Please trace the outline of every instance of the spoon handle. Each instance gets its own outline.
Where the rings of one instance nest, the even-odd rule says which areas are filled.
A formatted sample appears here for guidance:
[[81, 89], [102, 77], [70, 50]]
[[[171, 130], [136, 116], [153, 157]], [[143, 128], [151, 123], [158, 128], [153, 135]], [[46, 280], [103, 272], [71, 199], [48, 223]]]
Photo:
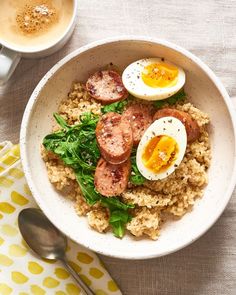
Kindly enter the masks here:
[[95, 295], [95, 294], [83, 281], [77, 272], [74, 271], [74, 270], [69, 264], [66, 259], [67, 258], [60, 258], [61, 261], [73, 277], [81, 288], [85, 293], [87, 295]]

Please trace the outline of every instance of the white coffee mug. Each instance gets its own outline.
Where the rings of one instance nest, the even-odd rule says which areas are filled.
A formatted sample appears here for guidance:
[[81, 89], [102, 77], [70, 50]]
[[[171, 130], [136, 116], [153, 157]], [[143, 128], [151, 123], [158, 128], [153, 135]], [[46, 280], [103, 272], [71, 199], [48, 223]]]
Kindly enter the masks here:
[[54, 53], [60, 49], [64, 46], [71, 36], [75, 27], [77, 21], [78, 11], [78, 0], [73, 0], [73, 13], [69, 24], [66, 30], [54, 43], [50, 44], [50, 46], [46, 45], [39, 48], [35, 47], [31, 49], [31, 48], [27, 47], [17, 46], [10, 44], [6, 41], [0, 38], [0, 43], [2, 47], [0, 51], [0, 85], [6, 83], [13, 73], [22, 56], [23, 58], [39, 58], [47, 56]]

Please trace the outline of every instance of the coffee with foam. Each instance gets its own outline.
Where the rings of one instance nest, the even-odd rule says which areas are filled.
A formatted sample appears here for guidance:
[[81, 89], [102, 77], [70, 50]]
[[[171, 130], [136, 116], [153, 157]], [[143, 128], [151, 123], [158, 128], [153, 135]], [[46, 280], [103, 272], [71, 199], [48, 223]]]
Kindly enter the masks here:
[[72, 18], [73, 12], [73, 0], [1, 0], [0, 19], [0, 38], [12, 46], [32, 48], [30, 49], [48, 47], [60, 39], [67, 29]]

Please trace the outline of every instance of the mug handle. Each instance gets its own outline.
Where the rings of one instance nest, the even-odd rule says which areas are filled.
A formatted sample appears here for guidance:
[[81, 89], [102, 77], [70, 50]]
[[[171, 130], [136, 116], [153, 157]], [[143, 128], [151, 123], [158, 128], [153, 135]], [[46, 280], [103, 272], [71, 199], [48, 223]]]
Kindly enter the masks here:
[[19, 53], [9, 49], [3, 46], [0, 52], [0, 85], [2, 85], [5, 83], [6, 83], [13, 73], [16, 67], [20, 60], [20, 55]]

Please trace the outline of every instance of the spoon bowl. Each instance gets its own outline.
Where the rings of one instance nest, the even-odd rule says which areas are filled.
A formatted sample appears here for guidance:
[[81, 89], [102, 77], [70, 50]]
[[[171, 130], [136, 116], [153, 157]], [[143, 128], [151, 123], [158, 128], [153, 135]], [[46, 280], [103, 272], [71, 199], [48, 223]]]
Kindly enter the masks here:
[[50, 259], [59, 259], [64, 256], [65, 251], [67, 246], [67, 240], [65, 236], [48, 220], [41, 210], [34, 208], [27, 209], [21, 211], [18, 218], [19, 228], [22, 235], [29, 246], [33, 251], [43, 258]]

